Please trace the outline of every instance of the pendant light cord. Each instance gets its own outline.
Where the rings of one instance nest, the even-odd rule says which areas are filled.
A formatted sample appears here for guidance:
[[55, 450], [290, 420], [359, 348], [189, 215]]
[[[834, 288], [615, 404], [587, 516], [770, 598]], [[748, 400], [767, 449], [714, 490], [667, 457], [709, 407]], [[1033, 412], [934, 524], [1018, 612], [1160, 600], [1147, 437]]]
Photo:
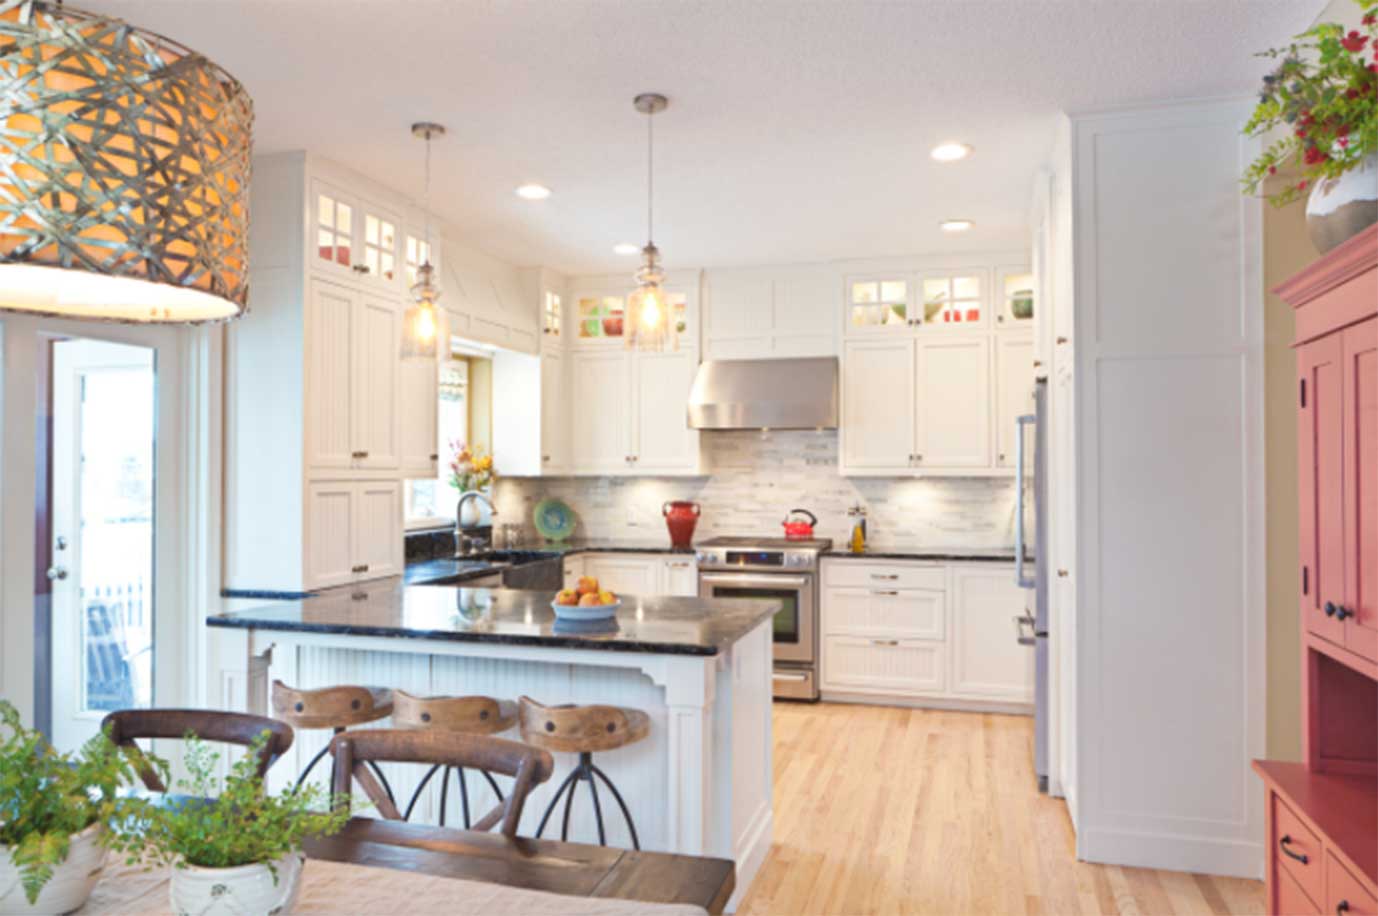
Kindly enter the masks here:
[[431, 150], [432, 140], [431, 131], [427, 130], [425, 141], [424, 180], [423, 198], [424, 216], [424, 227], [427, 250], [426, 263], [430, 263], [430, 247], [431, 243], [429, 231], [429, 212], [431, 176]]
[[654, 191], [653, 176], [653, 128], [654, 110], [647, 112], [648, 122], [648, 201], [648, 245], [653, 245], [653, 195]]

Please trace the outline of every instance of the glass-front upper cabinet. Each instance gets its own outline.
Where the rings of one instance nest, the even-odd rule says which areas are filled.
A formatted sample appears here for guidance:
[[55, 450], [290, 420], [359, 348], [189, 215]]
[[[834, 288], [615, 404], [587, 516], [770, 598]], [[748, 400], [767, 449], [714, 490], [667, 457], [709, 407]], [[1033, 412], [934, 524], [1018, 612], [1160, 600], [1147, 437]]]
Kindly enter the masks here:
[[1034, 275], [1028, 268], [1002, 268], [998, 271], [997, 292], [998, 300], [996, 318], [997, 323], [1005, 327], [1027, 327], [1032, 326], [1035, 310], [1036, 289]]
[[545, 290], [543, 294], [542, 311], [542, 333], [556, 339], [561, 336], [562, 330], [562, 300], [560, 295], [550, 290]]
[[[602, 342], [621, 342], [623, 338], [627, 300], [627, 294], [600, 291], [574, 294], [571, 298], [574, 306], [574, 344], [590, 345]], [[679, 349], [696, 345], [693, 334], [689, 293], [667, 287], [666, 297], [679, 337]]]
[[850, 277], [847, 282], [848, 316], [849, 331], [853, 333], [880, 332], [912, 329], [918, 322], [912, 306], [913, 283], [910, 279], [897, 276]]
[[374, 281], [395, 289], [401, 278], [398, 268], [401, 256], [397, 218], [323, 181], [312, 181], [313, 246], [313, 265], [320, 269]]
[[985, 271], [934, 272], [925, 271], [921, 279], [922, 301], [921, 324], [949, 327], [966, 327], [981, 326], [987, 323], [985, 300]]

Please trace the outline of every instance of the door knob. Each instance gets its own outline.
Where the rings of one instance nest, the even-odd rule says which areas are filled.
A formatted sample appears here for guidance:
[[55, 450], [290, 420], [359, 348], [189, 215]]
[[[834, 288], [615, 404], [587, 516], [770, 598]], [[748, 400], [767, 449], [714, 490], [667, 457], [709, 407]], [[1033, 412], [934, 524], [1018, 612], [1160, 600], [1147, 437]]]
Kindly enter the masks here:
[[68, 571], [65, 567], [59, 566], [52, 566], [47, 569], [46, 575], [49, 580], [66, 580], [68, 577]]
[[1329, 617], [1335, 616], [1337, 609], [1336, 605], [1332, 602], [1326, 602], [1324, 606], [1324, 613]]
[[1342, 606], [1336, 606], [1335, 611], [1335, 619], [1338, 621], [1342, 621], [1350, 617], [1354, 616], [1354, 612]]

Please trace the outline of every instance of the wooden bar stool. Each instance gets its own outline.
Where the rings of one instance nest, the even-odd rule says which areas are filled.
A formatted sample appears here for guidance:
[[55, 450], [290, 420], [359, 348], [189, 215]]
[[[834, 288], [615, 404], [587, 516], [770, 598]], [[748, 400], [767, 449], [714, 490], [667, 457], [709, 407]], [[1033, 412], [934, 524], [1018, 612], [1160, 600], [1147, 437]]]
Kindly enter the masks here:
[[[373, 722], [388, 717], [393, 711], [392, 690], [349, 685], [307, 690], [292, 688], [275, 679], [271, 691], [271, 701], [275, 717], [299, 730], [330, 729], [338, 735], [350, 727]], [[297, 778], [293, 791], [299, 790], [319, 761], [329, 753], [330, 746], [328, 742], [310, 761]], [[374, 771], [391, 799], [392, 791], [381, 771], [373, 764]]]
[[[516, 702], [481, 696], [449, 697], [417, 697], [397, 689], [393, 694], [392, 724], [399, 729], [427, 730], [472, 735], [491, 736], [509, 730], [517, 723], [517, 706]], [[402, 816], [402, 820], [409, 820], [416, 804], [433, 775], [443, 769], [441, 787], [439, 825], [445, 826], [448, 789], [451, 771], [455, 773], [460, 792], [465, 830], [472, 826], [465, 767], [437, 764], [429, 769], [417, 787]], [[479, 769], [501, 803], [505, 801], [502, 791], [487, 769]]]
[[618, 790], [605, 773], [592, 762], [592, 752], [612, 750], [638, 741], [647, 736], [650, 716], [637, 709], [596, 705], [583, 706], [567, 705], [546, 707], [523, 695], [520, 700], [520, 721], [522, 738], [525, 743], [550, 751], [579, 753], [579, 762], [560, 785], [541, 819], [536, 835], [539, 839], [562, 794], [566, 797], [562, 823], [561, 840], [567, 840], [572, 803], [579, 780], [587, 781], [591, 794], [600, 845], [607, 845], [600, 801], [595, 778], [601, 779], [615, 799], [625, 819], [635, 849], [640, 850], [639, 841], [631, 815]]

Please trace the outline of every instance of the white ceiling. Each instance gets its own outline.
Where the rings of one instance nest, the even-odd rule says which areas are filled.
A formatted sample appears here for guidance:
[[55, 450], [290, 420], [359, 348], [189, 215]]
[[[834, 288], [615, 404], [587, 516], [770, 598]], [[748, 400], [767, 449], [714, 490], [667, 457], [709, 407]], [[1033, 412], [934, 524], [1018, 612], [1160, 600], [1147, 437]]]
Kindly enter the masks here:
[[[641, 90], [666, 93], [672, 106], [657, 118], [657, 240], [669, 267], [760, 264], [1023, 245], [1032, 177], [1050, 148], [1056, 113], [1135, 102], [1252, 91], [1267, 64], [1251, 56], [1310, 25], [1322, 0], [1053, 0], [879, 2], [796, 0], [85, 0], [78, 4], [169, 35], [211, 56], [244, 81], [256, 101], [258, 151], [308, 148], [419, 195], [423, 149], [407, 130], [413, 120], [439, 120], [451, 131], [435, 148], [434, 208], [475, 246], [510, 262], [580, 273], [632, 268], [634, 259], [610, 253], [615, 241], [642, 242], [644, 234], [645, 123], [630, 101]], [[928, 159], [930, 146], [950, 138], [976, 146], [971, 160], [946, 167]], [[555, 195], [539, 204], [517, 199], [511, 189], [526, 180], [546, 183]], [[939, 232], [940, 219], [975, 219], [976, 229], [959, 238]]]

